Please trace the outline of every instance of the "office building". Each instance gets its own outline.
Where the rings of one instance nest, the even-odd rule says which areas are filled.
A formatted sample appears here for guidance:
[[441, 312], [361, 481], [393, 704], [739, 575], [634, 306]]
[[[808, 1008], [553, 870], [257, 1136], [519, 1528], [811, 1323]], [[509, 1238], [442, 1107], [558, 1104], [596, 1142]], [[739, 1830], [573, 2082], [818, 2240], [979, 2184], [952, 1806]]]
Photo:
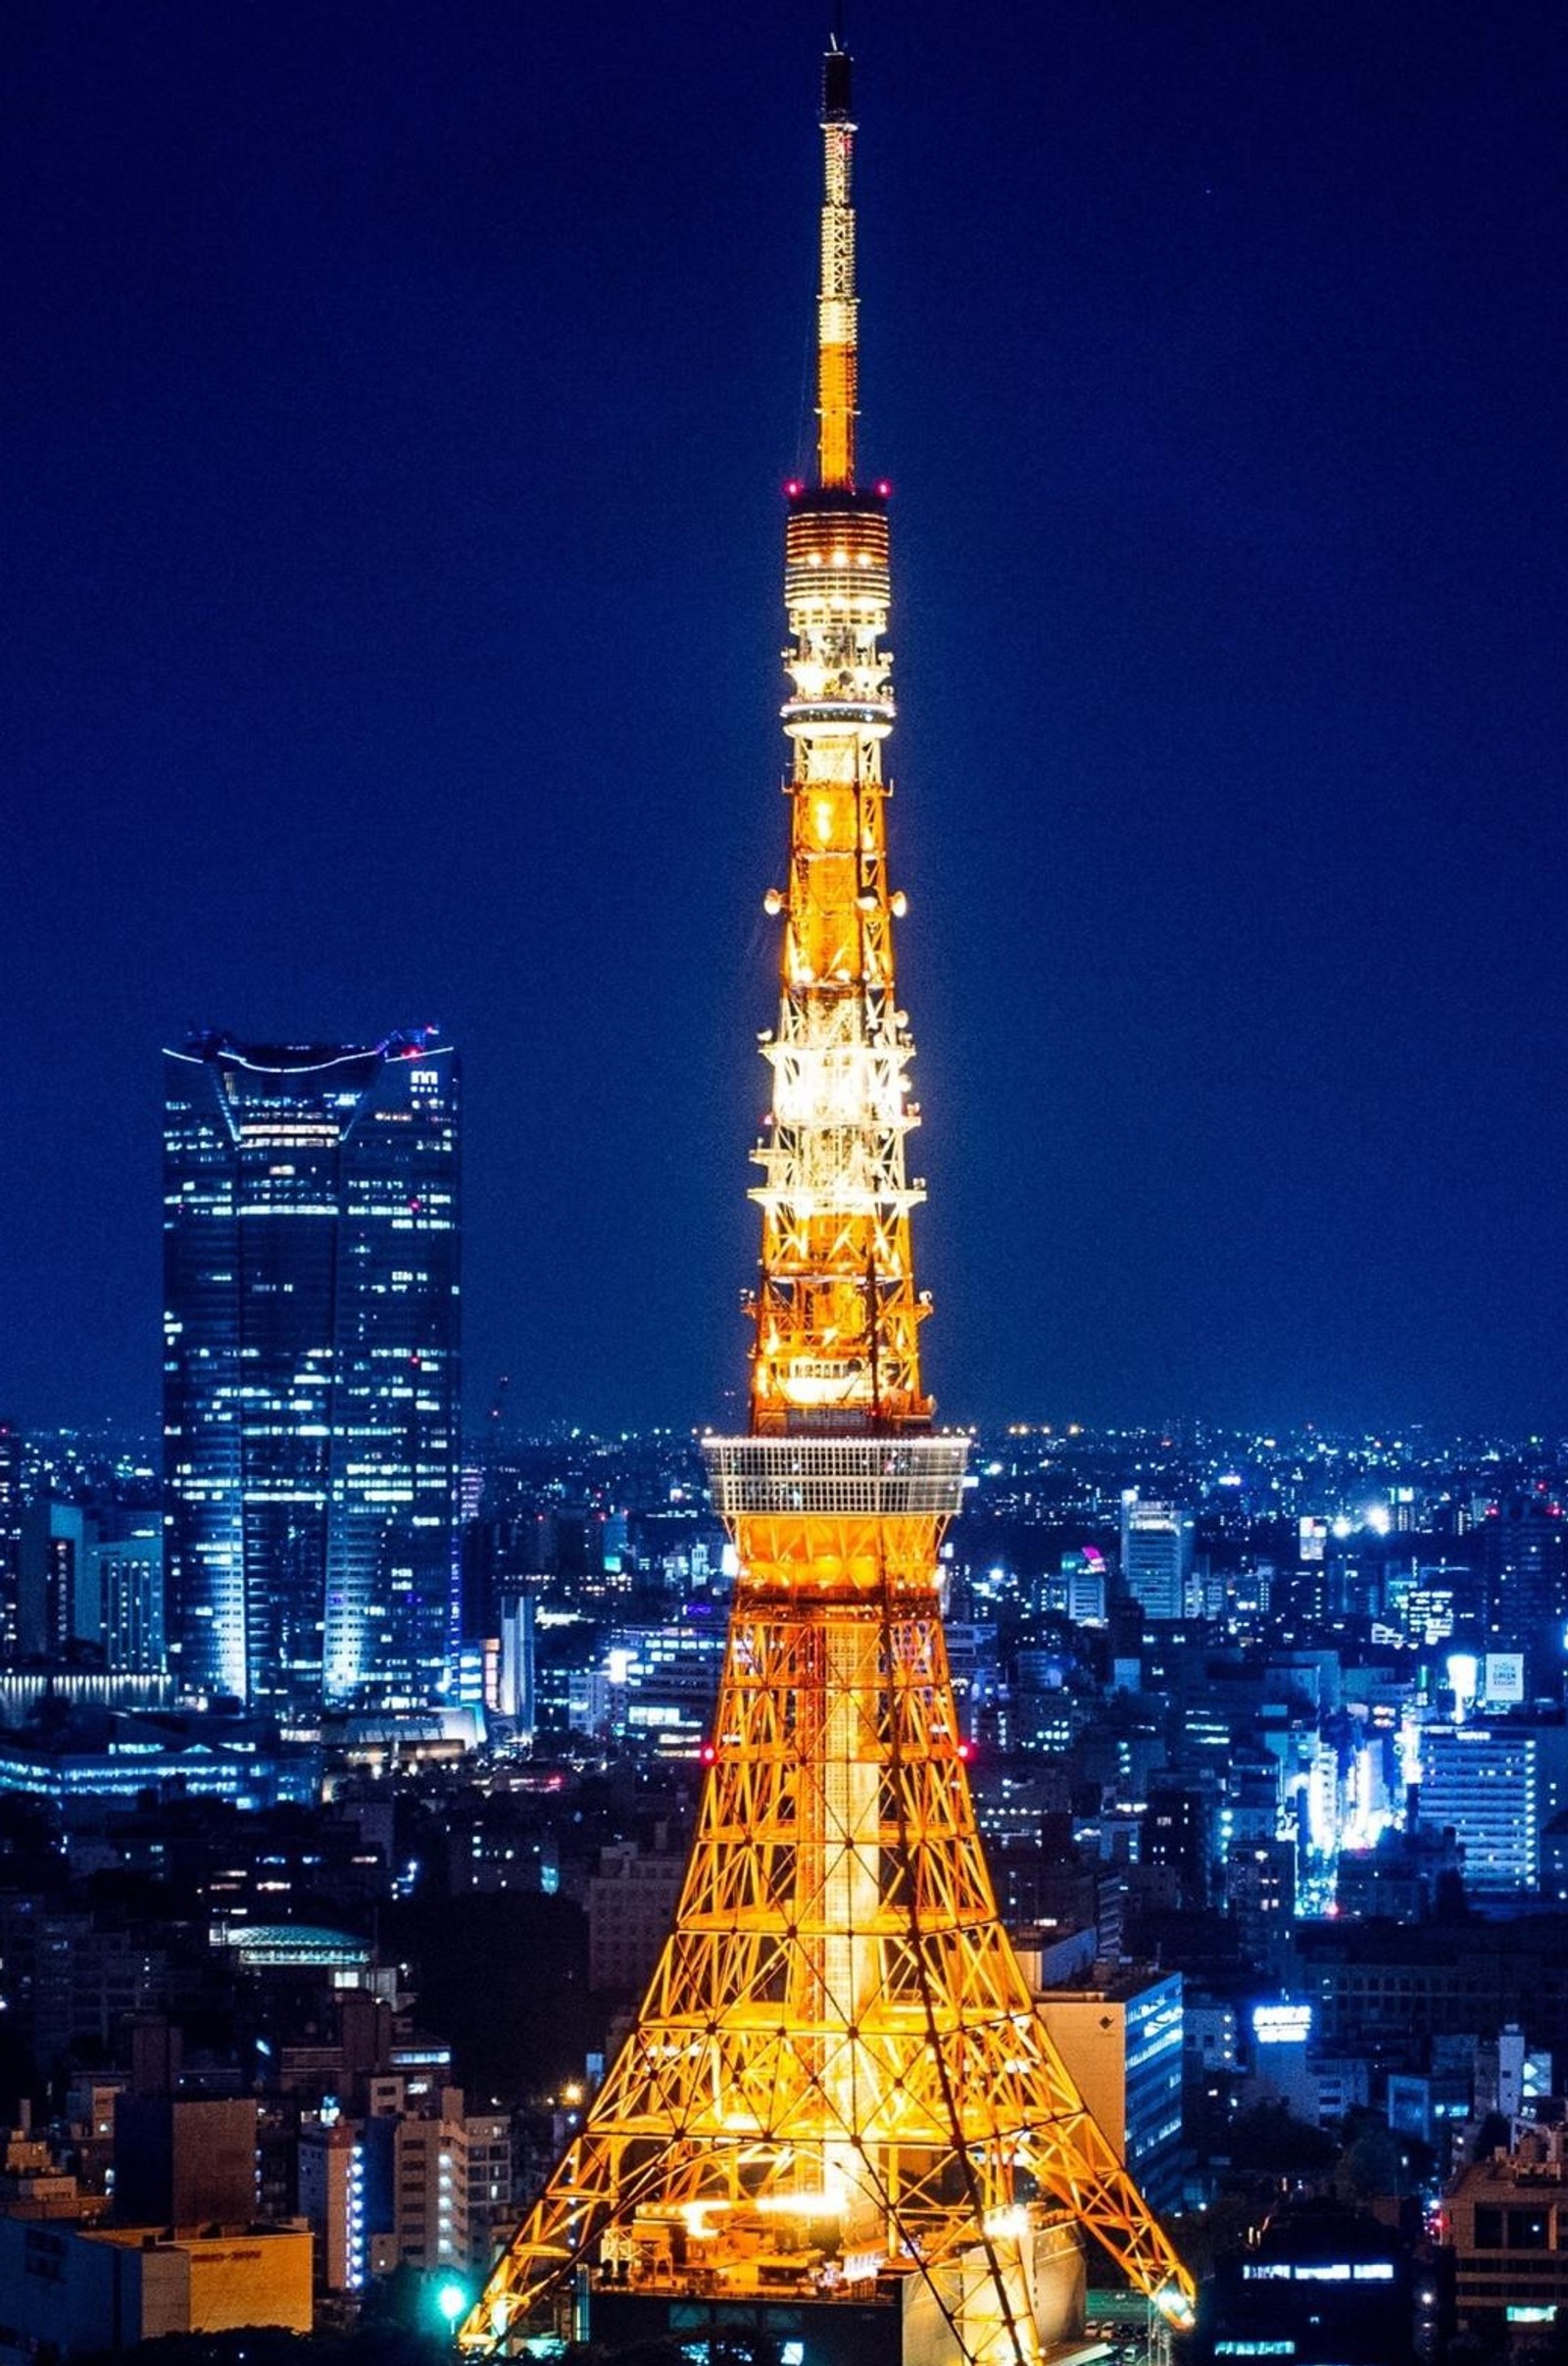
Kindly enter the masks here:
[[[88, 1704], [63, 1723], [29, 1723], [19, 1729], [0, 1728], [0, 1794], [28, 1793], [50, 1799], [68, 1825], [102, 1817], [104, 1801], [118, 1799], [128, 1805], [145, 1794], [220, 1799], [248, 1807], [313, 1799], [320, 1784], [319, 1752], [307, 1748], [258, 1749], [255, 1728], [236, 1720], [213, 1727], [207, 1720], [145, 1713], [158, 1707], [159, 1680], [63, 1677], [42, 1698]], [[132, 1704], [98, 1707], [94, 1697], [112, 1690]], [[0, 1706], [6, 1693], [16, 1688], [0, 1686]]]
[[1208, 2361], [1272, 2359], [1299, 2366], [1395, 2366], [1415, 2356], [1415, 2285], [1407, 2246], [1384, 2225], [1333, 2203], [1306, 2202], [1278, 2207], [1251, 2245], [1223, 2257], [1202, 2298], [1199, 2333], [1188, 2353], [1195, 2366], [1208, 2366]]
[[1123, 1586], [1149, 1619], [1177, 1620], [1185, 1616], [1188, 1589], [1193, 1572], [1195, 1524], [1192, 1513], [1166, 1502], [1141, 1496], [1136, 1489], [1128, 1489], [1121, 1498], [1121, 1558]]
[[140, 1522], [123, 1523], [130, 1531], [122, 1535], [104, 1535], [99, 1529], [89, 1548], [99, 1618], [99, 1639], [107, 1671], [139, 1676], [157, 1676], [165, 1668], [164, 1548], [161, 1520], [153, 1513]]
[[1562, 1699], [1564, 1667], [1563, 1628], [1568, 1609], [1568, 1538], [1560, 1503], [1543, 1491], [1513, 1493], [1490, 1509], [1480, 1528], [1482, 1572], [1489, 1646], [1515, 1648], [1524, 1658], [1523, 1685], [1529, 1698], [1558, 1701]]
[[1091, 1546], [1070, 1552], [1063, 1556], [1062, 1569], [1065, 1591], [1065, 1613], [1072, 1623], [1100, 1627], [1106, 1623], [1106, 1576], [1104, 1559], [1098, 1548]]
[[1423, 1727], [1420, 1737], [1419, 1813], [1421, 1825], [1441, 1832], [1451, 1828], [1462, 1853], [1466, 1889], [1481, 1893], [1535, 1891], [1539, 1886], [1543, 1816], [1538, 1764], [1539, 1743], [1536, 1732], [1503, 1724], [1433, 1724]]
[[1166, 1866], [1176, 1873], [1183, 1902], [1199, 1910], [1208, 1902], [1209, 1876], [1214, 1850], [1215, 1807], [1207, 1784], [1184, 1784], [1173, 1781], [1151, 1785], [1140, 1825], [1139, 1862], [1150, 1866]]
[[1156, 2211], [1179, 2208], [1182, 2133], [1183, 1975], [1131, 1969], [1091, 1987], [1044, 1990], [1039, 2000], [1045, 2024], [1074, 2084], [1150, 2204]]
[[94, 1564], [89, 1552], [90, 1526], [86, 1513], [75, 1504], [44, 1500], [28, 1504], [21, 1518], [19, 1612], [20, 1646], [22, 1656], [69, 1659], [79, 1645], [96, 1646], [101, 1635], [101, 1618]]
[[166, 1055], [165, 1216], [166, 1335], [165, 1399], [172, 1657], [182, 1689], [308, 1722], [325, 1706], [427, 1706], [450, 1690], [457, 1640], [456, 1506], [459, 1470], [459, 1078], [457, 1055], [425, 1033], [395, 1035], [372, 1047], [255, 1047], [208, 1033]]
[[685, 1856], [662, 1851], [644, 1854], [634, 1842], [619, 1842], [603, 1847], [597, 1873], [589, 1879], [586, 1898], [589, 1952], [589, 1987], [597, 1993], [638, 1996], [646, 1986], [670, 1930], [685, 1870]]
[[17, 1630], [21, 1656], [61, 1666], [101, 1666], [113, 1674], [159, 1675], [164, 1669], [163, 1542], [161, 1517], [154, 1511], [93, 1513], [74, 1503], [39, 1499], [18, 1520]]
[[505, 2231], [513, 2202], [510, 2124], [504, 2115], [466, 2113], [463, 2092], [451, 2088], [440, 2091], [438, 2111], [426, 2117], [402, 2116], [394, 2123], [393, 2229], [376, 2247], [381, 2265], [407, 2264], [427, 2273], [488, 2268], [500, 2233]]
[[535, 1643], [536, 1603], [532, 1594], [520, 1591], [507, 1593], [501, 1600], [498, 1621], [499, 1639], [494, 1696], [485, 1704], [517, 1733], [531, 1736], [536, 1724]]

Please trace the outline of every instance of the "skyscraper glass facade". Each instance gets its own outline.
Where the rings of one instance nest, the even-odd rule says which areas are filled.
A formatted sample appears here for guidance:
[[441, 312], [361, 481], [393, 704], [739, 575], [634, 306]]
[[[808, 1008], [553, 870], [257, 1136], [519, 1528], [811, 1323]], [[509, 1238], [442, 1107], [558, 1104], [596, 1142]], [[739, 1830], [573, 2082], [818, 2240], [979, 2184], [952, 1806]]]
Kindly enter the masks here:
[[423, 1032], [394, 1035], [372, 1048], [250, 1046], [209, 1033], [165, 1056], [165, 1441], [172, 1658], [183, 1689], [297, 1719], [338, 1706], [415, 1707], [441, 1699], [451, 1683], [457, 1644], [456, 1507], [459, 1462], [459, 1057]]

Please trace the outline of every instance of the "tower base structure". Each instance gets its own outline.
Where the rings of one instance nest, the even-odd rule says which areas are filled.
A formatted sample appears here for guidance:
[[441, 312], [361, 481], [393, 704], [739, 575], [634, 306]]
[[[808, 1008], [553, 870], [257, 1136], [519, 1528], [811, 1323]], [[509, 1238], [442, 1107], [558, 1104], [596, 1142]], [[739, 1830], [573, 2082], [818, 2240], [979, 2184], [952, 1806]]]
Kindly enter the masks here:
[[[693, 2351], [700, 2344], [742, 2350], [754, 2343], [776, 2351], [784, 2366], [959, 2366], [982, 2345], [990, 2330], [989, 2267], [983, 2252], [957, 2260], [937, 2279], [884, 2271], [823, 2287], [820, 2269], [780, 2254], [764, 2236], [752, 2259], [751, 2292], [716, 2296], [666, 2255], [667, 2229], [655, 2229], [621, 2281], [591, 2271], [580, 2278], [572, 2331], [577, 2339], [613, 2350], [653, 2343]], [[1083, 2334], [1086, 2287], [1080, 2243], [1070, 2217], [1060, 2214], [1041, 2225], [1034, 2239], [1029, 2278], [1037, 2356], [1043, 2366], [1077, 2366], [1103, 2355], [1103, 2344]]]
[[859, 2366], [862, 2343], [907, 2366], [1028, 2366], [1073, 2353], [1085, 2284], [1076, 2231], [1092, 2233], [1137, 2289], [1185, 2319], [1191, 2282], [1059, 2060], [1000, 1918], [976, 1824], [940, 1611], [940, 1538], [961, 1499], [967, 1441], [959, 1435], [860, 1433], [709, 1440], [712, 1491], [741, 1559], [706, 1777], [676, 1922], [631, 2034], [552, 2182], [497, 2268], [461, 2338], [470, 2347], [517, 2347], [551, 2298], [576, 2290], [597, 2341], [627, 2309], [680, 2311], [795, 2309], [817, 2330], [793, 2366]]

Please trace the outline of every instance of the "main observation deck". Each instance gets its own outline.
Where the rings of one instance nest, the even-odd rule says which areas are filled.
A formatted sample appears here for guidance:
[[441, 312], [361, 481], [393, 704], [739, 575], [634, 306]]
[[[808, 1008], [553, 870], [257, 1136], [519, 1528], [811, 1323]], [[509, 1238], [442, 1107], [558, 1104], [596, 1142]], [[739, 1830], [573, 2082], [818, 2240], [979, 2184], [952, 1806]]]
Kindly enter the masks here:
[[969, 1439], [960, 1433], [907, 1435], [738, 1437], [707, 1436], [703, 1441], [717, 1511], [724, 1519], [790, 1514], [950, 1518], [961, 1509]]

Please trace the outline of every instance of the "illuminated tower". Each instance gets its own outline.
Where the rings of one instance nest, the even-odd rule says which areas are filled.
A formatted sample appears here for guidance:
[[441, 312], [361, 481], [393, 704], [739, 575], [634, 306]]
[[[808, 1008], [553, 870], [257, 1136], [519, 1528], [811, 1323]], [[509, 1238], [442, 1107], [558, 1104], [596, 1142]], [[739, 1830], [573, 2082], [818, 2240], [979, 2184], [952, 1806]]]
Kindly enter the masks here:
[[940, 1616], [939, 1543], [961, 1499], [966, 1440], [935, 1431], [920, 1377], [909, 1214], [921, 1191], [906, 1175], [908, 1032], [895, 987], [894, 924], [905, 907], [887, 881], [882, 746], [891, 729], [887, 486], [859, 487], [856, 471], [857, 353], [850, 60], [836, 45], [825, 61], [821, 291], [818, 306], [819, 482], [788, 487], [786, 564], [790, 843], [786, 884], [765, 898], [783, 932], [779, 1023], [761, 1041], [773, 1074], [771, 1118], [760, 1149], [761, 1274], [755, 1301], [749, 1434], [708, 1441], [712, 1486], [741, 1564], [696, 1834], [674, 1926], [632, 2033], [573, 2144], [462, 2332], [468, 2347], [510, 2346], [550, 2292], [575, 2290], [595, 2340], [700, 2338], [748, 2323], [798, 2329], [801, 2366], [863, 2356], [1032, 2366], [1074, 2331], [1081, 2313], [1083, 2228], [1173, 2317], [1186, 2317], [1190, 2281], [1058, 2060], [1000, 1920], [973, 1815]]

